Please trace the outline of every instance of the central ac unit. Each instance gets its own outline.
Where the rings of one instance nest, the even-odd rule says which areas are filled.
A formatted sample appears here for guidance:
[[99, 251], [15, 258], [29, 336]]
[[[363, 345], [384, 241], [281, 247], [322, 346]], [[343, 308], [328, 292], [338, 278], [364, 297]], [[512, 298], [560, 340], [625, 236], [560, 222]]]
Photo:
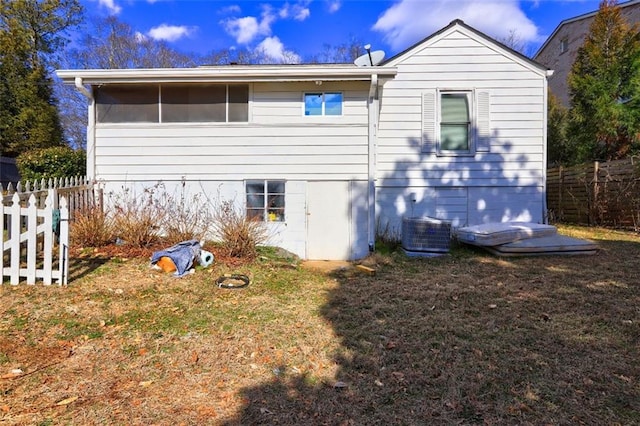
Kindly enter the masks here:
[[428, 217], [418, 217], [416, 218], [403, 218], [402, 225], [402, 246], [405, 251], [417, 254], [422, 253], [431, 254], [446, 253], [449, 251], [451, 238], [451, 222]]

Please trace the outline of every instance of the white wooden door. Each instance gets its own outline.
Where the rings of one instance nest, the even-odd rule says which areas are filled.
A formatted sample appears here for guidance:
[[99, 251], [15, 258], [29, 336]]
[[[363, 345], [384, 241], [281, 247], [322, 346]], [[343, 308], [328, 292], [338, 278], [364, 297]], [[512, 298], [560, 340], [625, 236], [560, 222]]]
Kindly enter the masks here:
[[350, 258], [351, 248], [351, 223], [350, 182], [308, 182], [307, 189], [307, 242], [306, 253], [308, 259], [317, 260], [345, 260]]

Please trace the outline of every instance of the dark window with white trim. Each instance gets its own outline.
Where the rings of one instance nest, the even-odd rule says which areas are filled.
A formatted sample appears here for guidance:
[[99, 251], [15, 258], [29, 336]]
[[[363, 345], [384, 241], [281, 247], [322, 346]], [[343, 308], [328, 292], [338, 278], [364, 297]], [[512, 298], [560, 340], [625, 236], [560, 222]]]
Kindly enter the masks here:
[[284, 222], [285, 218], [285, 181], [277, 180], [250, 180], [246, 182], [246, 202], [247, 218], [267, 222]]
[[342, 115], [343, 101], [343, 94], [340, 92], [319, 92], [315, 93], [304, 93], [304, 116], [338, 116]]
[[165, 84], [161, 86], [137, 85], [107, 85], [96, 89], [97, 123], [121, 123], [144, 122], [156, 123], [160, 122], [175, 123], [202, 122], [248, 122], [249, 86], [245, 84]]

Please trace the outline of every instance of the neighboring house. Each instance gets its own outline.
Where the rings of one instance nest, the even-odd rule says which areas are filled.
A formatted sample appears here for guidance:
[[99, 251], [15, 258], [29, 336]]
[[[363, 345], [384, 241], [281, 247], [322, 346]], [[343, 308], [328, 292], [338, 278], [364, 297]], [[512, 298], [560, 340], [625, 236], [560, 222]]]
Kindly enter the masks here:
[[[560, 23], [534, 56], [534, 60], [554, 70], [553, 76], [549, 77], [549, 86], [553, 94], [568, 108], [570, 101], [570, 97], [567, 79], [577, 55], [578, 50], [583, 44], [590, 30], [590, 26], [598, 10], [565, 20]], [[640, 23], [640, 0], [631, 0], [618, 5], [625, 20], [631, 24]]]
[[454, 226], [512, 220], [545, 222], [545, 201], [547, 69], [457, 20], [441, 30], [378, 66], [328, 65], [215, 66], [184, 69], [61, 70], [56, 74], [67, 83], [73, 83], [90, 99], [87, 153], [89, 175], [115, 191], [125, 185], [150, 186], [159, 181], [177, 186], [184, 180], [193, 191], [202, 191], [212, 199], [235, 200], [250, 216], [266, 222], [273, 234], [271, 242], [307, 259], [358, 259], [373, 249], [376, 233], [387, 229], [397, 234], [403, 216], [429, 216], [452, 221]]

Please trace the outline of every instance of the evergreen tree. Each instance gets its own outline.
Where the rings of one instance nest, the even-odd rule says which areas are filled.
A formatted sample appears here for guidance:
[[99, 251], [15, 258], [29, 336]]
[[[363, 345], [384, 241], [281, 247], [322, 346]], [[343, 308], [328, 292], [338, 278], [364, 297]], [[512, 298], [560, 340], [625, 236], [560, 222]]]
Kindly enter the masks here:
[[548, 101], [547, 128], [548, 164], [549, 168], [561, 165], [568, 165], [575, 161], [574, 153], [576, 148], [571, 145], [571, 141], [567, 136], [567, 130], [568, 112], [567, 108], [563, 106], [559, 99], [549, 91]]
[[603, 0], [590, 28], [590, 32], [578, 53], [569, 76], [571, 103], [569, 134], [574, 140], [576, 150], [575, 154], [578, 161], [607, 160], [622, 158], [638, 148], [640, 125], [640, 39], [637, 26], [631, 27], [622, 16], [615, 0]]
[[81, 8], [77, 0], [0, 0], [0, 149], [2, 155], [14, 157], [31, 149], [63, 145], [62, 129], [54, 98], [50, 73], [56, 60], [55, 56], [66, 43], [64, 32], [80, 22]]

